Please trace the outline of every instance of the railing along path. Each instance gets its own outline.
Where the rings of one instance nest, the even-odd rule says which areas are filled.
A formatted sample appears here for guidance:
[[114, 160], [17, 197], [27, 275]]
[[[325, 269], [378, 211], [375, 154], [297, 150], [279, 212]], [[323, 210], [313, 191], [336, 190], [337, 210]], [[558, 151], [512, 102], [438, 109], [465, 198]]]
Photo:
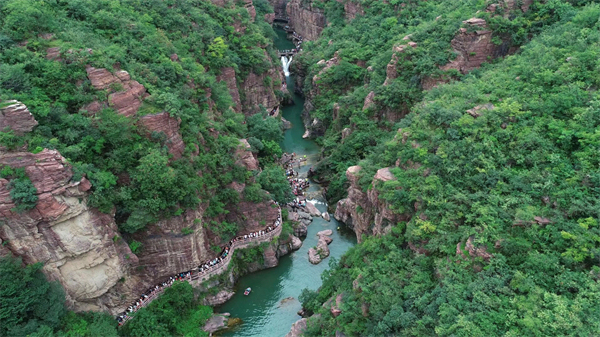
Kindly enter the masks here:
[[[218, 263], [203, 271], [199, 271], [197, 267], [191, 270], [191, 274], [180, 280], [191, 283], [193, 285], [198, 285], [213, 276], [219, 275], [228, 269], [229, 264], [236, 249], [240, 249], [271, 241], [275, 237], [281, 235], [282, 227], [281, 207], [278, 207], [278, 217], [279, 225], [269, 232], [255, 237], [242, 238], [233, 242], [227, 255], [227, 256]], [[163, 293], [165, 289], [171, 286], [171, 284], [167, 284], [166, 286], [161, 287], [146, 298], [135, 309], [131, 314], [144, 307], [157, 298]], [[127, 315], [120, 324], [121, 325], [134, 317]]]

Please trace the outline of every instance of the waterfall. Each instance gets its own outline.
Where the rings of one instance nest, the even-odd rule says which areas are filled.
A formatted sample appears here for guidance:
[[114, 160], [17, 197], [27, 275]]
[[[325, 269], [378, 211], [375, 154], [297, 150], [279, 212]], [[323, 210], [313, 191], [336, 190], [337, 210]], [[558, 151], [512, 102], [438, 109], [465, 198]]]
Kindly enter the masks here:
[[290, 56], [289, 61], [286, 56], [282, 56], [281, 59], [283, 70], [286, 77], [287, 77], [290, 75], [289, 70], [289, 66], [291, 63], [293, 58], [294, 57]]

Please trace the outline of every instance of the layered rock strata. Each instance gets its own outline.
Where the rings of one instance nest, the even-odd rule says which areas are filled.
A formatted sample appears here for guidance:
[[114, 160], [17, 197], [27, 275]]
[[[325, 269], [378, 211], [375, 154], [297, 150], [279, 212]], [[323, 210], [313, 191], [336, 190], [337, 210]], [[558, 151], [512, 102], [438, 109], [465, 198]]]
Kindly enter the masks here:
[[13, 131], [17, 136], [32, 131], [34, 127], [38, 125], [38, 123], [25, 105], [17, 100], [6, 101], [0, 102], [0, 132], [1, 132], [7, 129]]
[[298, 0], [291, 0], [287, 5], [286, 11], [287, 15], [290, 19], [290, 24], [298, 34], [302, 36], [306, 40], [317, 40], [326, 25], [326, 19], [323, 10], [315, 6], [313, 6], [312, 1]]
[[106, 69], [102, 68], [87, 67], [86, 70], [88, 77], [93, 87], [98, 90], [106, 90], [109, 92], [108, 99], [109, 105], [115, 109], [120, 114], [129, 117], [135, 115], [141, 106], [143, 98], [147, 95], [145, 87], [135, 80], [131, 80], [129, 73], [123, 70], [118, 71], [113, 74]]
[[128, 269], [138, 261], [120, 237], [112, 215], [102, 214], [88, 207], [86, 198], [91, 185], [84, 177], [78, 181], [72, 181], [73, 175], [70, 165], [57, 151], [45, 150], [36, 154], [24, 152], [0, 154], [0, 165], [7, 165], [16, 168], [23, 168], [37, 190], [38, 202], [34, 209], [21, 213], [16, 213], [12, 210], [15, 206], [11, 198], [7, 180], [0, 179], [0, 212], [5, 222], [0, 228], [0, 236], [5, 250], [23, 258], [23, 262], [29, 264], [40, 262], [44, 264], [43, 271], [51, 281], [59, 281], [64, 287], [68, 304], [76, 310], [111, 310], [128, 302], [127, 294], [135, 282], [135, 278], [128, 278]]
[[175, 160], [180, 159], [184, 152], [185, 148], [182, 137], [179, 132], [180, 119], [176, 119], [170, 116], [168, 112], [163, 112], [158, 114], [146, 115], [140, 118], [139, 124], [147, 130], [150, 137], [153, 132], [162, 133], [165, 135], [166, 139], [165, 143], [169, 150]]
[[[376, 187], [370, 188], [368, 192], [364, 192], [361, 188], [358, 183], [359, 178], [360, 166], [352, 166], [347, 169], [346, 176], [350, 184], [348, 191], [348, 197], [338, 201], [334, 217], [348, 226], [355, 232], [358, 242], [362, 241], [361, 234], [374, 235], [378, 235], [383, 234], [399, 221], [405, 221], [410, 219], [410, 215], [396, 214], [391, 210], [386, 202], [379, 199], [379, 193]], [[388, 167], [378, 170], [372, 181], [372, 186], [376, 186], [377, 184], [396, 179]]]

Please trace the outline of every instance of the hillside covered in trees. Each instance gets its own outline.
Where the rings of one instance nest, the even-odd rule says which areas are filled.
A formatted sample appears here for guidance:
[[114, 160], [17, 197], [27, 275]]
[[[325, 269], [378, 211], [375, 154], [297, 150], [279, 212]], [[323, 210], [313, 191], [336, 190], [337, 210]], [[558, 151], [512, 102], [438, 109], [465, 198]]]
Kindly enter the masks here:
[[[320, 178], [330, 182], [328, 193], [331, 202], [338, 201], [336, 214], [352, 225], [361, 243], [339, 260], [330, 262], [331, 270], [322, 276], [324, 284], [318, 292], [306, 290], [300, 298], [309, 317], [306, 335], [431, 336], [532, 336], [597, 335], [600, 331], [596, 318], [600, 313], [600, 99], [600, 6], [590, 1], [389, 1], [360, 1], [364, 14], [350, 20], [343, 17], [343, 5], [331, 2], [321, 4], [330, 23], [319, 40], [309, 44], [297, 71], [305, 73], [304, 92], [313, 101], [307, 112], [323, 126], [312, 129], [323, 146], [323, 159], [319, 167]], [[469, 44], [489, 35], [492, 45], [469, 51]], [[477, 53], [489, 52], [479, 63]]]
[[[0, 336], [108, 336], [117, 334], [115, 317], [137, 300], [144, 290], [219, 255], [224, 244], [237, 235], [253, 232], [272, 224], [279, 210], [271, 205], [269, 191], [280, 203], [291, 199], [291, 189], [281, 168], [274, 164], [273, 156], [280, 155], [281, 120], [266, 116], [284, 96], [276, 51], [273, 47], [274, 32], [264, 15], [274, 12], [266, 0], [242, 2], [189, 0], [168, 1], [60, 0], [0, 0], [0, 265], [2, 281], [0, 288]], [[212, 313], [186, 283], [169, 290], [122, 333], [128, 335], [206, 335], [199, 327]]]
[[[323, 148], [313, 179], [327, 186], [326, 195], [334, 216], [354, 231], [359, 243], [339, 260], [332, 259], [318, 291], [304, 290], [301, 296], [306, 336], [600, 336], [600, 4], [590, 0], [289, 0], [119, 0], [0, 0], [0, 336], [206, 336], [200, 328], [213, 313], [189, 283], [176, 282], [118, 331], [114, 318], [151, 286], [219, 255], [222, 245], [239, 234], [253, 233], [276, 220], [278, 211], [271, 198], [282, 204], [292, 200], [290, 185], [275, 158], [281, 156], [282, 122], [270, 116], [287, 96], [273, 40], [276, 36], [270, 24], [289, 15], [289, 25], [306, 37], [290, 68], [296, 77], [296, 91], [306, 96], [303, 119], [309, 135]], [[262, 262], [270, 242], [238, 255], [246, 264]], [[240, 266], [213, 283], [234, 278]], [[285, 238], [293, 231], [286, 222]]]

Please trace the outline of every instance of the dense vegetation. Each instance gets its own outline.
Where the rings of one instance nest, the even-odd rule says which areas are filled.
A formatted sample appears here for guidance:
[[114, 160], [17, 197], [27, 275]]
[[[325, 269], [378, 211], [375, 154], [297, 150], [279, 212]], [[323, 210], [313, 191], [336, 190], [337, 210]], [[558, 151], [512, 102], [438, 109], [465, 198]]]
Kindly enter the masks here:
[[20, 212], [31, 209], [35, 206], [38, 200], [37, 190], [27, 175], [24, 169], [20, 168], [13, 168], [9, 166], [5, 166], [0, 168], [0, 177], [9, 180], [8, 188], [10, 189], [10, 196], [16, 206], [13, 211]]
[[111, 337], [117, 336], [117, 332], [114, 318], [107, 314], [101, 313], [78, 313], [68, 312], [65, 306], [65, 297], [61, 286], [57, 282], [49, 283], [41, 272], [41, 263], [23, 266], [21, 260], [9, 256], [0, 258], [0, 336], [29, 336], [33, 337], [72, 336], [82, 336], [86, 337], [101, 336]]
[[[232, 100], [225, 83], [215, 81], [222, 67], [233, 67], [240, 79], [252, 72], [261, 74], [273, 65], [263, 52], [265, 48], [273, 56], [272, 40], [273, 30], [262, 18], [265, 12], [272, 11], [266, 0], [255, 1], [258, 19], [252, 23], [248, 12], [242, 5], [220, 8], [209, 1], [191, 0], [180, 1], [44, 0], [1, 0], [0, 7], [0, 100], [15, 99], [22, 101], [31, 111], [39, 124], [32, 133], [19, 137], [10, 132], [0, 132], [0, 143], [13, 149], [25, 144], [31, 152], [38, 152], [45, 148], [56, 149], [73, 164], [77, 180], [85, 174], [93, 186], [90, 204], [107, 213], [115, 207], [121, 231], [135, 232], [162, 218], [180, 214], [186, 209], [195, 207], [202, 201], [210, 201], [209, 216], [224, 214], [227, 205], [234, 205], [237, 198], [230, 198], [231, 190], [225, 187], [233, 181], [252, 182], [252, 175], [234, 164], [233, 153], [239, 144], [238, 139], [249, 137], [267, 159], [281, 151], [276, 143], [277, 134], [267, 130], [281, 131], [272, 117], [262, 122], [263, 114], [249, 121], [250, 135], [242, 115], [231, 110]], [[81, 109], [92, 101], [106, 101], [107, 92], [95, 90], [86, 76], [86, 66], [126, 70], [150, 92], [135, 117], [129, 119], [108, 108], [92, 115]], [[138, 117], [162, 111], [181, 120], [180, 130], [185, 146], [184, 157], [178, 160], [170, 159], [164, 134], [155, 132], [150, 137], [136, 125]], [[46, 50], [51, 47], [59, 47], [61, 60], [46, 59]], [[28, 194], [17, 182], [13, 190], [20, 195]], [[31, 201], [19, 200], [20, 205], [26, 209]], [[235, 24], [246, 28], [236, 30]], [[264, 133], [261, 140], [255, 135]], [[262, 107], [253, 107], [257, 113]], [[110, 88], [117, 92], [123, 88]]]
[[120, 336], [129, 336], [133, 337], [140, 336], [188, 336], [192, 337], [209, 336], [201, 328], [212, 315], [212, 308], [207, 306], [200, 305], [195, 298], [192, 286], [187, 282], [176, 281], [171, 287], [166, 288], [165, 292], [156, 300], [146, 307], [136, 312], [135, 318], [123, 326], [119, 331]]
[[[600, 86], [600, 6], [584, 2], [549, 1], [532, 5], [531, 11], [519, 19], [529, 30], [512, 37], [516, 43], [524, 43], [519, 53], [457, 78], [453, 82], [425, 92], [418, 90], [398, 101], [409, 105], [410, 112], [387, 132], [383, 122], [377, 130], [371, 121], [374, 113], [391, 107], [381, 83], [389, 54], [371, 59], [374, 68], [370, 86], [384, 98], [373, 111], [361, 112], [362, 103], [369, 88], [351, 88], [338, 96], [347, 114], [331, 125], [351, 126], [354, 134], [342, 143], [334, 142], [340, 131], [328, 132], [322, 140], [329, 158], [321, 172], [333, 178], [332, 186], [338, 189], [332, 197], [339, 198], [345, 186], [340, 174], [350, 165], [362, 165], [360, 184], [364, 190], [375, 188], [394, 212], [413, 216], [411, 221], [393, 224], [389, 235], [367, 238], [338, 261], [334, 261], [319, 292], [304, 291], [301, 299], [305, 308], [322, 316], [309, 320], [309, 335], [333, 335], [337, 329], [347, 335], [490, 336], [599, 335], [600, 293], [600, 96], [597, 91]], [[355, 45], [347, 42], [361, 35], [342, 37], [328, 47], [326, 42], [337, 34], [324, 30], [325, 38], [312, 45], [316, 55], [331, 55], [336, 48], [345, 56], [346, 50], [369, 49], [367, 43]], [[426, 24], [413, 21], [405, 26], [417, 42], [448, 44], [449, 38], [436, 40], [435, 29], [427, 41], [427, 28], [439, 26], [431, 20]], [[376, 169], [390, 166], [396, 180], [370, 186]], [[343, 294], [342, 314], [335, 318], [322, 304], [337, 294]], [[446, 61], [446, 55], [434, 62], [428, 50], [411, 58], [413, 64]], [[423, 7], [468, 6], [467, 2], [419, 2]], [[353, 30], [371, 17], [367, 14], [339, 31]], [[410, 79], [398, 77], [396, 88], [410, 88]], [[465, 112], [470, 108], [486, 105], [477, 118]], [[408, 76], [430, 73], [426, 70], [407, 67]], [[416, 21], [424, 22], [438, 15], [434, 10]], [[419, 11], [405, 10], [398, 15], [399, 22], [406, 16]]]
[[66, 309], [64, 292], [58, 282], [49, 283], [40, 271], [41, 263], [24, 266], [20, 259], [8, 256], [0, 259], [0, 336], [13, 336], [50, 337], [54, 336], [77, 337], [88, 337], [147, 336], [209, 336], [201, 328], [212, 315], [211, 307], [201, 306], [195, 298], [191, 285], [186, 282], [176, 282], [148, 306], [136, 312], [136, 318], [117, 331], [116, 321], [109, 314], [93, 312], [75, 313]]

